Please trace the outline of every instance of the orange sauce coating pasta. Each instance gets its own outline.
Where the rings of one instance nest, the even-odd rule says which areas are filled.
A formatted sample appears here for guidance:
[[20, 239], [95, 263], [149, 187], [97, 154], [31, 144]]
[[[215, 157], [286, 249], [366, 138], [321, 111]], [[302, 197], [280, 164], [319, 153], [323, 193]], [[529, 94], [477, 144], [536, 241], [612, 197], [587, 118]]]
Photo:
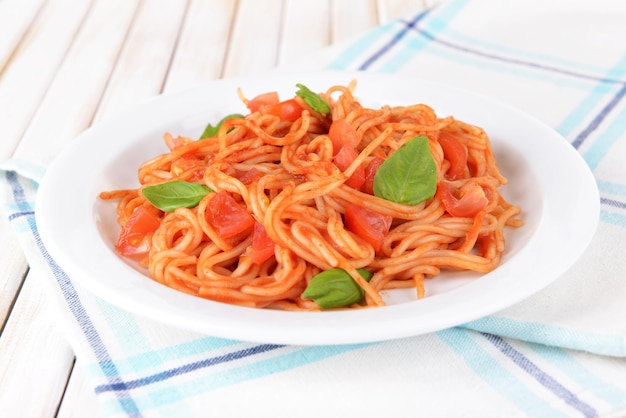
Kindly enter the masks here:
[[[498, 191], [507, 182], [498, 169], [488, 136], [482, 129], [448, 116], [440, 119], [428, 105], [386, 106], [376, 109], [364, 108], [353, 94], [352, 86], [332, 86], [320, 95], [330, 106], [330, 115], [321, 115], [298, 97], [293, 98], [303, 111], [294, 121], [286, 121], [270, 113], [257, 110], [241, 118], [228, 119], [214, 137], [198, 140], [164, 134], [171, 152], [158, 156], [138, 167], [139, 189], [102, 192], [101, 199], [119, 199], [117, 210], [119, 224], [124, 227], [138, 208], [148, 208], [158, 221], [158, 228], [144, 237], [144, 252], [137, 258], [154, 280], [177, 290], [212, 300], [245, 306], [293, 310], [320, 310], [314, 302], [300, 297], [312, 277], [323, 270], [342, 268], [365, 290], [364, 302], [350, 306], [356, 308], [385, 305], [380, 291], [397, 288], [415, 288], [417, 297], [424, 297], [424, 281], [439, 275], [442, 269], [467, 270], [486, 273], [497, 267], [505, 248], [504, 229], [508, 226], [521, 226], [520, 208], [508, 203]], [[416, 206], [395, 203], [346, 184], [353, 172], [377, 159], [386, 159], [413, 137], [425, 135], [437, 169], [437, 194]], [[260, 264], [250, 258], [254, 228], [250, 227], [234, 236], [223, 237], [208, 220], [212, 201], [220, 193], [227, 194], [257, 222], [262, 225], [273, 243], [273, 255]], [[206, 185], [212, 190], [194, 207], [165, 212], [155, 209], [142, 193], [143, 187], [179, 180]], [[391, 218], [391, 225], [378, 250], [369, 242], [346, 227], [346, 209], [351, 203]], [[332, 121], [345, 120], [356, 133], [356, 158], [343, 171], [336, 165], [329, 131]], [[469, 216], [452, 216], [445, 203], [445, 190], [454, 190], [453, 203], [472, 187], [481, 191], [486, 202], [478, 212]], [[461, 165], [447, 154], [444, 138], [452, 136], [466, 157]], [[369, 282], [356, 272], [359, 267], [374, 273]]]

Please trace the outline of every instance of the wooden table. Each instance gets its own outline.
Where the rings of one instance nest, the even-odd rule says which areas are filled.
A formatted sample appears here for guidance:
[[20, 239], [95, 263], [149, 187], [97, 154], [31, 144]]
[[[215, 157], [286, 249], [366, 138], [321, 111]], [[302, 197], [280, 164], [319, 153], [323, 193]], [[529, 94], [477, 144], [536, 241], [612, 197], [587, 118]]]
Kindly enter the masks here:
[[[46, 164], [74, 137], [93, 123], [110, 117], [160, 92], [182, 89], [214, 79], [255, 73], [298, 60], [328, 45], [339, 42], [399, 17], [411, 16], [435, 4], [435, 0], [60, 0], [1, 0], [0, 5], [0, 159], [23, 158]], [[31, 270], [5, 214], [0, 214], [0, 233], [0, 411], [13, 411], [12, 416], [29, 417], [68, 416], [98, 416], [97, 400], [87, 383], [56, 317], [54, 304], [47, 297], [41, 278]]]

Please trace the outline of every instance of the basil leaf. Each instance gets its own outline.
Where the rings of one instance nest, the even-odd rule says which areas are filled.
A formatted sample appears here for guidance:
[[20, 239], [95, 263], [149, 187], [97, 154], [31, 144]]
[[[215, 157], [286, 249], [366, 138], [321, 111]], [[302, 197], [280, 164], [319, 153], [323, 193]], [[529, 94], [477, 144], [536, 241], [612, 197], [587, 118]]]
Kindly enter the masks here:
[[411, 139], [382, 163], [375, 174], [373, 188], [375, 196], [397, 203], [409, 205], [416, 205], [434, 196], [436, 189], [437, 174], [435, 162], [430, 151], [429, 142], [427, 136], [419, 136]]
[[218, 133], [220, 128], [226, 120], [234, 118], [244, 118], [244, 116], [240, 114], [230, 114], [221, 119], [216, 126], [209, 124], [206, 127], [199, 139], [202, 139], [216, 136]]
[[321, 114], [326, 115], [330, 114], [330, 107], [328, 104], [320, 95], [313, 92], [310, 89], [303, 85], [299, 83], [295, 85], [300, 89], [296, 93], [296, 95], [302, 98], [308, 106], [309, 106], [315, 111]]
[[168, 182], [143, 188], [142, 192], [145, 198], [153, 205], [159, 209], [168, 212], [172, 212], [179, 207], [192, 208], [198, 205], [202, 198], [213, 191], [205, 185], [179, 180]]
[[[312, 277], [307, 287], [301, 296], [304, 299], [312, 299], [323, 309], [327, 309], [348, 306], [363, 300], [365, 293], [363, 289], [359, 286], [345, 270], [338, 268], [324, 271]], [[364, 269], [356, 269], [365, 280], [369, 281], [374, 274]]]

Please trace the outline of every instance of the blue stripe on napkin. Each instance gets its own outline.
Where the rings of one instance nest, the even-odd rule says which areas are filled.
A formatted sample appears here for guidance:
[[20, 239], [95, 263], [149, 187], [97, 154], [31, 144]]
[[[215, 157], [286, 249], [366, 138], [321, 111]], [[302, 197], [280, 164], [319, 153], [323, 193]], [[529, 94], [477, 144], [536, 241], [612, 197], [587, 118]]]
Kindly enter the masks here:
[[457, 354], [474, 373], [486, 382], [496, 391], [520, 409], [527, 416], [535, 416], [540, 409], [546, 417], [567, 417], [564, 413], [553, 408], [549, 401], [533, 392], [521, 381], [519, 377], [496, 361], [492, 355], [472, 337], [469, 331], [458, 328], [454, 328], [435, 333], [439, 338], [447, 344], [449, 348]]
[[208, 358], [198, 361], [190, 363], [186, 363], [176, 367], [168, 369], [136, 379], [123, 382], [115, 382], [97, 386], [95, 389], [95, 393], [123, 391], [149, 385], [198, 370], [233, 361], [238, 360], [283, 347], [282, 345], [270, 344], [260, 344], [258, 345], [253, 345], [244, 349], [235, 351], [216, 357]]
[[[587, 151], [582, 154], [584, 158], [592, 170], [595, 170], [614, 144], [626, 131], [626, 109], [622, 109], [616, 116], [614, 121], [608, 127], [605, 131], [601, 133]], [[606, 118], [608, 115], [624, 97], [626, 94], [626, 86], [624, 86], [612, 100], [607, 105], [598, 116]]]
[[[475, 42], [470, 39], [464, 39], [464, 43], [459, 43], [439, 38], [437, 35], [425, 29], [418, 29], [418, 34], [433, 43], [466, 55], [481, 58], [488, 61], [498, 62], [504, 64], [509, 64], [516, 67], [523, 67], [534, 70], [540, 70], [545, 72], [558, 74], [562, 76], [568, 76], [582, 80], [589, 81], [613, 84], [621, 82], [619, 80], [573, 70], [569, 68], [548, 64], [538, 61], [533, 61], [528, 58], [519, 58], [513, 57], [521, 52], [514, 53], [505, 50], [501, 45], [493, 51], [487, 51], [479, 49], [475, 47]], [[533, 55], [524, 50], [522, 53], [526, 56]], [[446, 31], [446, 36], [450, 33]]]
[[[176, 383], [176, 387], [187, 397], [220, 389], [240, 383], [264, 377], [272, 374], [297, 368], [370, 345], [366, 344], [326, 346], [295, 347], [266, 345], [254, 345], [253, 352], [242, 354], [248, 356], [266, 351], [283, 349], [282, 353], [269, 358], [265, 358], [234, 367], [207, 373], [206, 368], [222, 363], [223, 359], [209, 359], [198, 366], [205, 372], [194, 377]], [[150, 382], [150, 377], [134, 382], [129, 382], [129, 386], [136, 388], [146, 385], [146, 391], [134, 393], [134, 400], [143, 411], [158, 408], [181, 400], [171, 388], [173, 386], [166, 384], [160, 385], [156, 383], [169, 377], [158, 376]], [[99, 391], [110, 390], [118, 390], [114, 387], [102, 387]], [[108, 401], [108, 408], [115, 408], [115, 401]], [[150, 383], [151, 387], [147, 387]]]
[[609, 404], [614, 405], [624, 404], [626, 399], [626, 391], [600, 378], [574, 358], [571, 354], [561, 348], [548, 346], [542, 344], [526, 343], [525, 345], [533, 351], [533, 353], [542, 358], [551, 365], [567, 376], [578, 385], [585, 388], [596, 397], [603, 400]]
[[360, 58], [368, 48], [370, 45], [375, 44], [389, 32], [394, 30], [395, 25], [393, 22], [392, 24], [384, 25], [373, 30], [357, 40], [349, 47], [344, 50], [334, 61], [326, 66], [327, 69], [332, 70], [343, 70], [349, 68], [354, 62], [358, 62], [361, 58]]
[[562, 399], [569, 405], [583, 414], [586, 418], [592, 418], [598, 415], [597, 411], [579, 398], [571, 391], [566, 388], [550, 375], [535, 364], [519, 351], [514, 348], [501, 337], [490, 334], [481, 334], [491, 343], [523, 370], [530, 375], [553, 394]]
[[[603, 83], [597, 83], [589, 92], [583, 101], [580, 102], [570, 113], [555, 129], [564, 136], [569, 137], [581, 121], [587, 120], [588, 115], [595, 113], [594, 110], [614, 86]], [[619, 61], [606, 73], [606, 79], [618, 79], [618, 90], [620, 84], [623, 88], [626, 83], [626, 55], [623, 55]], [[572, 142], [577, 149], [580, 145], [593, 129], [587, 128], [577, 135]], [[589, 126], [598, 126], [598, 123], [592, 121]], [[624, 95], [618, 91], [616, 96]], [[596, 120], [598, 116], [592, 119]], [[600, 110], [600, 114], [604, 113]]]
[[[391, 73], [395, 72], [404, 65], [419, 51], [426, 47], [432, 39], [421, 37], [413, 37], [407, 41], [407, 35], [421, 32], [420, 31], [418, 24], [425, 21], [430, 26], [433, 36], [445, 30], [452, 19], [461, 12], [468, 2], [464, 0], [463, 1], [451, 2], [433, 10], [428, 10], [419, 14], [414, 18], [405, 23], [393, 37], [391, 41], [382, 48], [374, 52], [361, 63], [358, 68], [363, 69], [371, 67], [376, 62], [386, 60], [383, 64], [378, 63], [378, 70], [382, 72]], [[401, 48], [400, 41], [411, 48]]]
[[360, 65], [359, 64], [358, 70], [364, 70], [368, 69], [371, 65], [381, 57], [389, 50], [395, 46], [410, 30], [414, 28], [421, 19], [426, 16], [429, 11], [428, 10], [424, 12], [419, 14], [414, 18], [407, 22], [405, 27], [401, 30], [396, 33], [390, 40], [379, 49], [372, 54]]
[[[106, 347], [100, 337], [89, 316], [85, 310], [68, 276], [54, 261], [43, 245], [34, 219], [34, 202], [27, 198], [25, 188], [19, 180], [23, 179], [13, 171], [6, 171], [5, 177], [13, 192], [13, 199], [16, 206], [21, 211], [11, 214], [12, 221], [18, 220], [27, 224], [31, 231], [34, 239], [58, 283], [72, 313], [76, 319], [83, 333], [99, 362], [105, 366], [102, 371], [111, 384], [121, 383], [122, 381], [113, 363]], [[120, 390], [117, 400], [127, 413], [136, 414], [140, 411], [137, 406], [126, 390]], [[33, 183], [27, 182], [27, 186], [32, 187]]]

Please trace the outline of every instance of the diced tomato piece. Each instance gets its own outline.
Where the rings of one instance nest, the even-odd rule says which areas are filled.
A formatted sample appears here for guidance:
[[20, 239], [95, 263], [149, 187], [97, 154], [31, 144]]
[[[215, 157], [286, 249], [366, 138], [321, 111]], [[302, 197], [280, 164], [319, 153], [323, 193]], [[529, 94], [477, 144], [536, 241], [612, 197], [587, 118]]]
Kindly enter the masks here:
[[273, 91], [274, 92], [269, 92], [258, 95], [249, 101], [248, 101], [246, 105], [248, 109], [252, 112], [256, 112], [262, 107], [279, 103], [279, 96], [277, 92]]
[[133, 258], [139, 258], [147, 254], [150, 248], [150, 240], [153, 233], [157, 230], [160, 225], [160, 221], [158, 217], [154, 212], [143, 206], [139, 206], [134, 211], [122, 229], [116, 247], [117, 250], [121, 255]]
[[284, 101], [276, 104], [264, 106], [259, 109], [262, 114], [270, 114], [278, 117], [284, 121], [294, 122], [296, 120], [301, 117], [303, 109], [294, 98]]
[[347, 205], [345, 215], [345, 222], [347, 229], [366, 241], [371, 244], [376, 252], [380, 251], [385, 237], [388, 233], [390, 229], [392, 221], [392, 217], [387, 215], [383, 215], [366, 208], [351, 203]]
[[255, 221], [252, 239], [252, 243], [250, 247], [248, 247], [247, 252], [253, 263], [261, 264], [274, 255], [274, 248], [275, 244], [267, 233], [263, 224]]
[[374, 157], [367, 165], [365, 168], [365, 181], [361, 187], [361, 191], [370, 195], [374, 195], [373, 186], [374, 182], [374, 178], [379, 167], [385, 160], [379, 157]]
[[344, 145], [346, 145], [356, 149], [359, 142], [356, 131], [345, 119], [339, 119], [334, 121], [333, 121], [329, 129], [328, 135], [333, 145], [333, 155], [336, 155]]
[[250, 100], [246, 105], [251, 112], [259, 111], [263, 114], [267, 114], [277, 116], [282, 120], [292, 122], [300, 118], [303, 109], [294, 98], [281, 102], [278, 93], [274, 91], [274, 92], [263, 93]]
[[451, 184], [442, 180], [438, 185], [437, 194], [442, 202], [447, 212], [451, 215], [457, 217], [473, 217], [486, 207], [489, 201], [486, 196], [485, 192], [482, 187], [474, 183], [469, 183], [459, 190], [454, 190]]
[[446, 132], [441, 132], [439, 135], [438, 141], [441, 146], [444, 153], [444, 157], [450, 164], [450, 166], [445, 174], [447, 179], [452, 180], [456, 180], [461, 178], [467, 165], [467, 150], [463, 144], [454, 136]]
[[491, 234], [484, 234], [478, 236], [476, 243], [478, 247], [478, 256], [486, 257], [488, 252], [495, 244], [495, 237]]
[[217, 233], [221, 237], [225, 239], [232, 237], [251, 228], [254, 224], [254, 219], [242, 205], [238, 204], [232, 196], [228, 192], [220, 191], [212, 198], [205, 214], [207, 221]]
[[[345, 171], [356, 158], [357, 158], [358, 154], [354, 148], [345, 144], [334, 158], [334, 162], [341, 172]], [[358, 189], [365, 183], [365, 167], [361, 164], [348, 179], [345, 184], [353, 188]]]
[[175, 160], [171, 164], [170, 171], [173, 175], [178, 176], [184, 172], [197, 167], [201, 167], [203, 161], [193, 154], [185, 154]]

